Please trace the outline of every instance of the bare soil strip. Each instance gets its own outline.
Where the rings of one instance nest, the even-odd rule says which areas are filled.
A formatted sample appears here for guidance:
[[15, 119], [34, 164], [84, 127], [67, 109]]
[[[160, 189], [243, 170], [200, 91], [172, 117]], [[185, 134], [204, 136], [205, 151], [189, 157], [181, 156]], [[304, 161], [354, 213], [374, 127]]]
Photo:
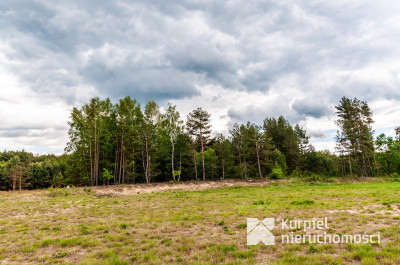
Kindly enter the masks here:
[[239, 180], [221, 180], [217, 181], [197, 181], [174, 183], [161, 183], [141, 184], [121, 185], [115, 186], [111, 186], [91, 187], [97, 196], [118, 196], [148, 193], [166, 192], [173, 191], [196, 191], [217, 188], [237, 186], [265, 186], [269, 184], [269, 182], [264, 180], [251, 180], [247, 181]]

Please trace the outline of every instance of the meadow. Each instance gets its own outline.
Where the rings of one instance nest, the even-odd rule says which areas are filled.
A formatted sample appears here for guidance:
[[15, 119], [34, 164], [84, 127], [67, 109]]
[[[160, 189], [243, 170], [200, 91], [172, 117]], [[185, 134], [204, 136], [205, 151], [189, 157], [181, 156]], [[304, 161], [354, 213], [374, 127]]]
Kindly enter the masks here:
[[[349, 183], [336, 182], [328, 183], [314, 183], [291, 180], [265, 183], [245, 187], [233, 185], [201, 190], [165, 190], [161, 192], [154, 191], [146, 193], [136, 192], [128, 194], [110, 194], [103, 196], [94, 188], [53, 189], [17, 192], [0, 192], [0, 264], [228, 264], [400, 264], [400, 182], [380, 180]], [[246, 246], [246, 218], [275, 218], [278, 223], [281, 219], [299, 220], [327, 217], [330, 225], [329, 234], [381, 234], [381, 242], [373, 244], [312, 244], [308, 242], [299, 244], [283, 244], [277, 239], [276, 246], [266, 246], [261, 243], [255, 246]], [[278, 238], [283, 232], [279, 226], [272, 231]], [[109, 188], [122, 190], [130, 187], [126, 185]], [[296, 235], [304, 232], [294, 229]]]

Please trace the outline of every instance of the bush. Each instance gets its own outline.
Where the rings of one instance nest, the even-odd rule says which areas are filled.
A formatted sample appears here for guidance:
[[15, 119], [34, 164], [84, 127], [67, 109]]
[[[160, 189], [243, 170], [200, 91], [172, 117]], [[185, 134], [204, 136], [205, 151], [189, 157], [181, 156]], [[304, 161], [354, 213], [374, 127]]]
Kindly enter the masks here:
[[246, 223], [242, 223], [238, 225], [237, 224], [236, 228], [243, 229], [247, 228], [247, 224]]
[[304, 180], [307, 181], [312, 182], [323, 181], [327, 179], [323, 176], [319, 175], [315, 173], [306, 171], [304, 174], [305, 178]]
[[283, 176], [285, 176], [281, 167], [276, 164], [274, 168], [272, 170], [271, 174], [268, 176], [272, 179], [281, 179], [285, 177]]
[[174, 179], [181, 174], [181, 171], [177, 170], [176, 170], [172, 172]]

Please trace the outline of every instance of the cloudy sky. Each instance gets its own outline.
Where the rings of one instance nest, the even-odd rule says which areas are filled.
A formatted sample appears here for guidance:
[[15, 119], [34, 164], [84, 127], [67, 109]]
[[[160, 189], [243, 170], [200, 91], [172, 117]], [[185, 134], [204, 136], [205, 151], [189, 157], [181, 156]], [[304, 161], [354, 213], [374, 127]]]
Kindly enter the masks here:
[[212, 114], [213, 129], [225, 133], [235, 121], [244, 122], [248, 120], [259, 123], [265, 118], [283, 115], [292, 123], [300, 123], [308, 132], [317, 149], [332, 148], [334, 144], [332, 139], [336, 130], [334, 108], [342, 96], [353, 97], [368, 101], [374, 113], [375, 131], [393, 134], [394, 125], [400, 125], [400, 2], [380, 0], [290, 1], [283, 0], [269, 1], [199, 1], [195, 0], [179, 1], [148, 0], [144, 1], [36, 1], [2, 0], [0, 6], [0, 149], [23, 149], [39, 153], [62, 153], [68, 138], [67, 134], [69, 114], [73, 106], [80, 106], [94, 96], [109, 97], [114, 101], [129, 94], [144, 104], [147, 100], [156, 100], [161, 107], [170, 102], [176, 104], [184, 117], [190, 111], [201, 106]]

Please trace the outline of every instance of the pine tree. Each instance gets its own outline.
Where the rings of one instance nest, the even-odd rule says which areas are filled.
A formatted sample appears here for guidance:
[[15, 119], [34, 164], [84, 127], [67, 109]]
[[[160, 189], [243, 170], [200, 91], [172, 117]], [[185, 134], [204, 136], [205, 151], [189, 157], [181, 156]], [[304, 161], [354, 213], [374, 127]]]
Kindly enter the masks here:
[[[17, 180], [18, 180], [21, 175], [22, 174], [20, 165], [20, 161], [19, 157], [15, 155], [14, 157], [13, 157], [7, 162], [6, 167], [7, 173], [9, 177], [12, 181], [12, 188], [14, 192], [16, 189]], [[20, 186], [21, 184], [21, 178], [20, 180]]]
[[211, 132], [210, 127], [211, 129], [211, 125], [209, 124], [211, 115], [206, 111], [201, 108], [197, 108], [197, 109], [193, 111], [187, 116], [187, 120], [186, 125], [190, 135], [194, 136], [198, 139], [200, 140], [201, 148], [202, 159], [203, 177], [203, 181], [207, 180], [206, 179], [205, 165], [204, 156], [204, 145], [206, 144]]
[[[129, 96], [120, 100], [118, 104], [116, 104], [116, 124], [117, 132], [115, 133], [116, 145], [115, 149], [114, 178], [114, 183], [118, 182], [121, 184], [126, 183], [128, 174], [129, 173], [133, 176], [135, 169], [135, 165], [134, 161], [135, 157], [135, 153], [141, 145], [140, 138], [140, 131], [143, 120], [143, 114], [140, 108], [140, 106], [135, 99], [131, 99]], [[112, 126], [109, 130], [113, 130]]]
[[362, 174], [367, 177], [369, 176], [373, 176], [371, 161], [373, 158], [375, 161], [374, 154], [373, 134], [372, 127], [372, 112], [367, 103], [356, 98], [352, 100], [345, 97], [343, 97], [337, 107], [336, 105], [337, 113], [339, 118], [336, 122], [340, 129], [343, 137], [342, 142], [346, 148], [348, 153], [351, 153], [356, 162], [357, 174], [359, 178]]
[[151, 165], [152, 163], [152, 159], [155, 161], [154, 157], [152, 157], [155, 146], [157, 142], [158, 131], [161, 120], [161, 118], [158, 105], [154, 101], [150, 101], [145, 105], [144, 117], [143, 130], [143, 134], [145, 149], [145, 158], [146, 156], [145, 165], [145, 173], [146, 183], [149, 184], [151, 180], [153, 173], [153, 169]]
[[240, 178], [243, 179], [243, 175], [242, 158], [242, 137], [239, 124], [235, 123], [230, 133], [232, 136], [232, 145], [233, 145], [235, 150], [237, 150], [237, 157], [239, 166], [240, 174]]
[[219, 158], [221, 162], [222, 177], [223, 181], [225, 179], [226, 171], [226, 166], [229, 159], [229, 157], [231, 153], [231, 144], [228, 139], [226, 139], [224, 135], [220, 134], [217, 134], [213, 146], [215, 150], [217, 155]]
[[277, 119], [273, 118], [269, 118], [264, 120], [264, 129], [266, 137], [271, 139], [275, 147], [285, 156], [288, 167], [290, 172], [294, 171], [298, 166], [301, 155], [300, 151], [301, 145], [301, 139], [299, 139], [297, 134], [295, 130], [286, 119], [282, 115]]

